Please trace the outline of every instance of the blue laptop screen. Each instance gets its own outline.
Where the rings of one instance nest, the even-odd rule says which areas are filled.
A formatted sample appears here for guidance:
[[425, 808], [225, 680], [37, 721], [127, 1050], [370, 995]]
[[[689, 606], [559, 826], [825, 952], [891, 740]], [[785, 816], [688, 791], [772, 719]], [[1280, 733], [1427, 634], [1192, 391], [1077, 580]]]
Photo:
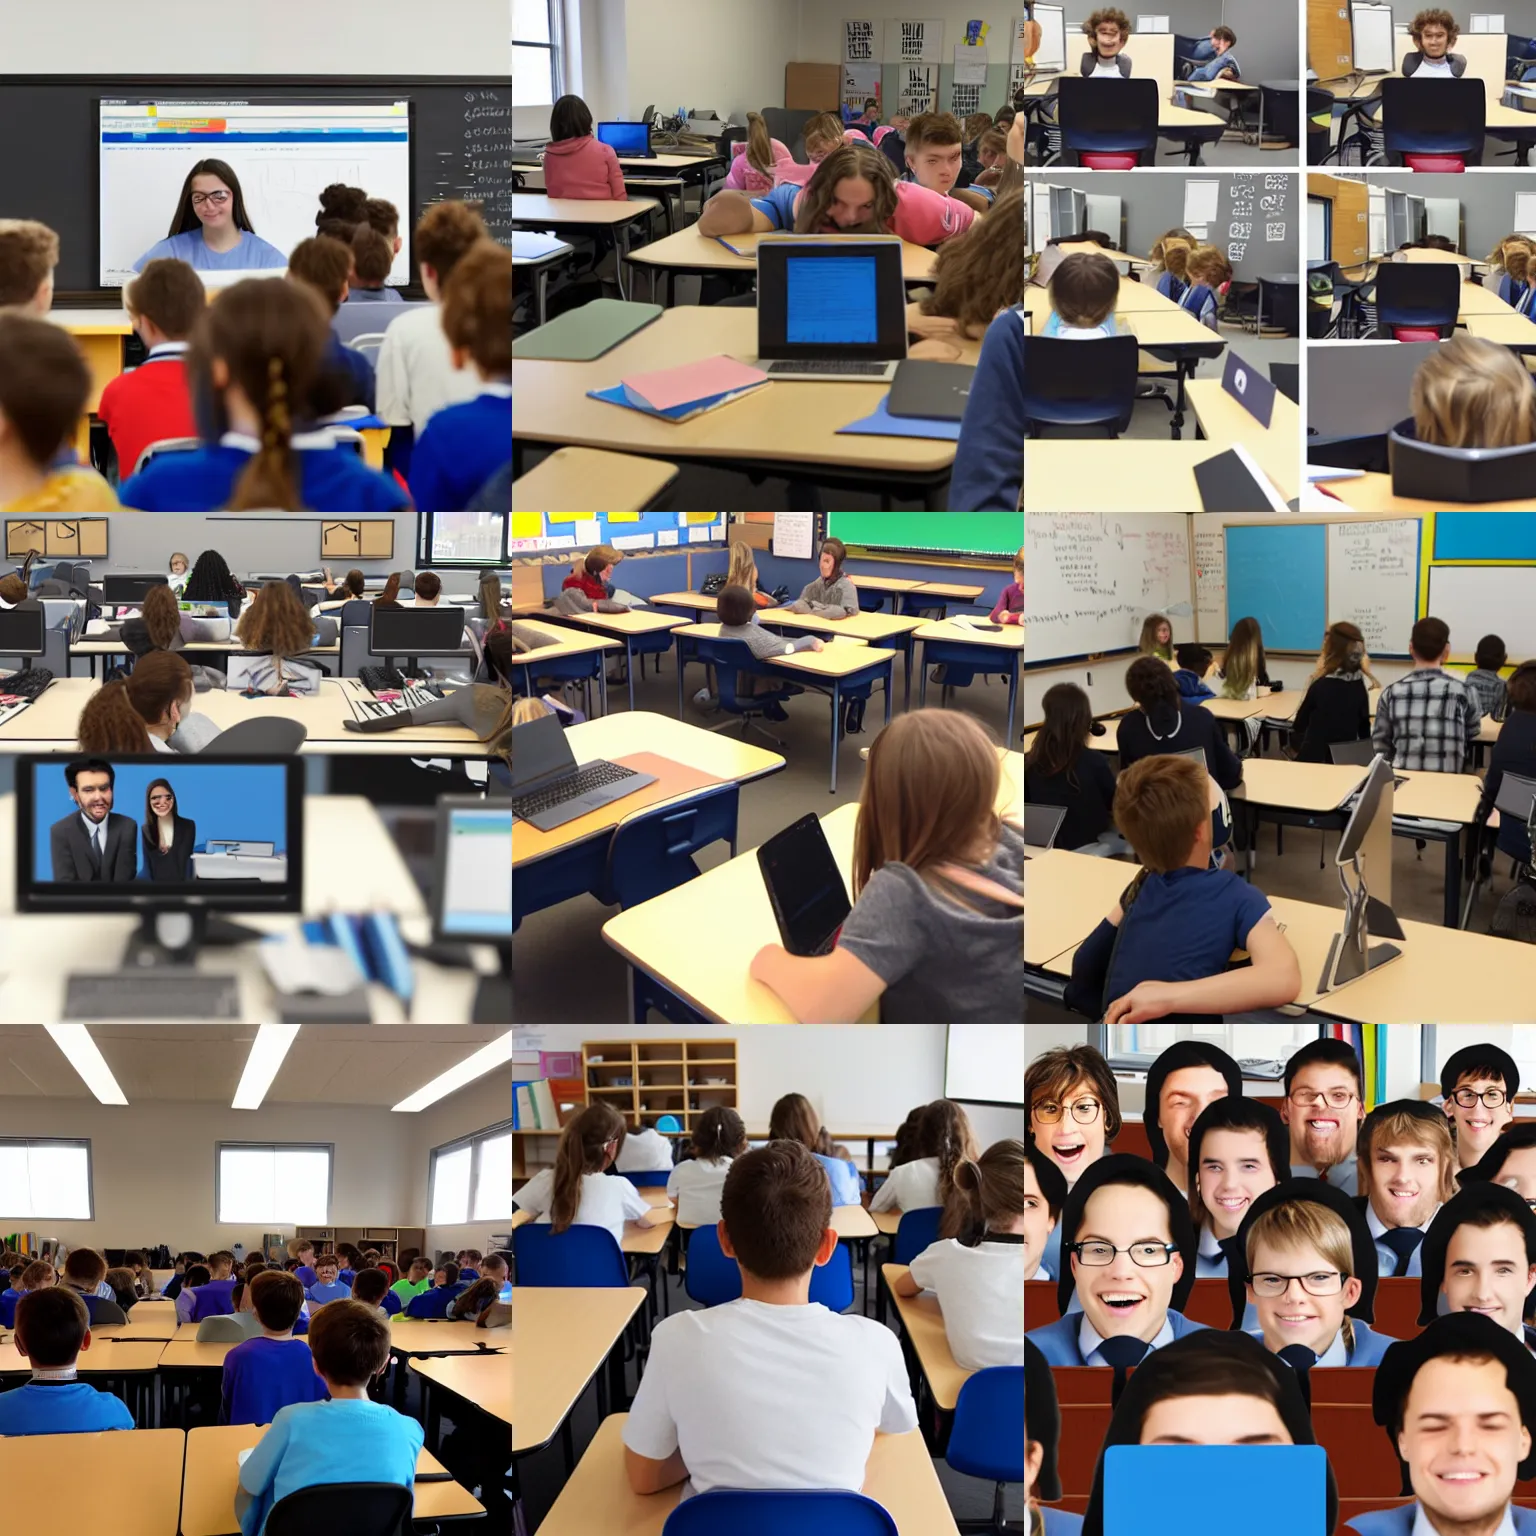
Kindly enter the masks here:
[[1103, 1536], [1186, 1536], [1192, 1531], [1241, 1528], [1245, 1536], [1326, 1536], [1327, 1452], [1319, 1446], [1157, 1444], [1107, 1447], [1103, 1460]]
[[610, 145], [618, 156], [644, 155], [648, 148], [648, 129], [645, 123], [605, 122], [599, 124], [597, 134], [599, 141]]
[[786, 341], [791, 345], [874, 345], [879, 339], [875, 257], [794, 255], [786, 261]]

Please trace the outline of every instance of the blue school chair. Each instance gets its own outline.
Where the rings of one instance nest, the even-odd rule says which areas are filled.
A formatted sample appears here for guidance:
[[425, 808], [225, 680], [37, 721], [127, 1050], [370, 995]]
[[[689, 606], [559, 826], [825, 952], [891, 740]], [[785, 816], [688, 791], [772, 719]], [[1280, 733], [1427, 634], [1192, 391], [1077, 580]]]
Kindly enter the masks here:
[[1383, 262], [1378, 265], [1375, 278], [1375, 299], [1378, 335], [1385, 331], [1400, 342], [1437, 341], [1448, 337], [1456, 326], [1459, 313], [1462, 278], [1460, 266], [1448, 263]]
[[915, 1209], [903, 1212], [894, 1239], [891, 1263], [910, 1265], [912, 1259], [938, 1240], [939, 1225], [943, 1207], [935, 1206]]
[[692, 855], [720, 838], [729, 842], [732, 857], [736, 856], [740, 785], [732, 783], [702, 789], [682, 801], [651, 807], [627, 818], [615, 828], [608, 847], [603, 879], [591, 892], [603, 906], [617, 905], [624, 910], [662, 894], [698, 876], [701, 872]]
[[1102, 427], [1108, 437], [1116, 437], [1128, 428], [1135, 403], [1139, 343], [1134, 336], [1111, 336], [1089, 341], [1034, 335], [1025, 339], [1024, 417], [1029, 437], [1040, 437], [1045, 426]]
[[621, 1171], [619, 1176], [629, 1180], [636, 1188], [653, 1187], [665, 1187], [670, 1177], [670, 1170]]
[[[708, 727], [713, 732], [726, 730], [739, 721], [743, 741], [749, 730], [755, 730], [781, 750], [785, 743], [756, 722], [766, 717], [765, 708], [768, 704], [784, 702], [797, 690], [779, 673], [772, 672], [767, 663], [758, 660], [743, 641], [700, 638], [692, 641], [692, 658], [714, 666], [719, 708], [728, 718], [719, 725]], [[737, 672], [774, 680], [771, 688], [746, 696], [737, 694]], [[679, 669], [679, 718], [682, 718], [682, 665]]]
[[713, 1490], [679, 1504], [666, 1519], [661, 1536], [799, 1536], [810, 1530], [821, 1536], [899, 1536], [893, 1519], [885, 1508], [863, 1494], [843, 1491], [765, 1490]]
[[1057, 114], [1064, 152], [1076, 155], [1077, 163], [1086, 169], [1125, 170], [1153, 164], [1158, 133], [1158, 84], [1152, 79], [1105, 80], [1064, 75], [1059, 79]]
[[675, 1115], [665, 1114], [658, 1119], [655, 1129], [661, 1134], [680, 1134], [684, 1128]]
[[995, 1482], [992, 1519], [958, 1522], [961, 1532], [1004, 1532], [1004, 1484], [1024, 1481], [1023, 1366], [987, 1368], [968, 1377], [959, 1394], [945, 1458], [952, 1469], [966, 1475]]
[[547, 1223], [531, 1222], [515, 1228], [512, 1235], [518, 1285], [540, 1287], [626, 1287], [630, 1283], [623, 1253], [610, 1232], [598, 1226], [574, 1225], [556, 1235]]
[[706, 1224], [689, 1233], [685, 1288], [688, 1297], [707, 1307], [722, 1304], [739, 1298], [741, 1294], [741, 1275], [736, 1261], [725, 1256], [719, 1244], [717, 1227]]
[[1364, 162], [1367, 166], [1384, 164], [1388, 157], [1397, 157], [1407, 169], [1429, 172], [1463, 172], [1468, 165], [1480, 166], [1486, 137], [1486, 89], [1481, 79], [1467, 74], [1460, 79], [1426, 81], [1390, 77], [1382, 79], [1380, 118], [1383, 148]]
[[272, 1506], [265, 1527], [266, 1536], [330, 1536], [333, 1531], [346, 1530], [352, 1536], [394, 1536], [410, 1527], [413, 1489], [392, 1483], [341, 1483], [312, 1485], [285, 1496]]

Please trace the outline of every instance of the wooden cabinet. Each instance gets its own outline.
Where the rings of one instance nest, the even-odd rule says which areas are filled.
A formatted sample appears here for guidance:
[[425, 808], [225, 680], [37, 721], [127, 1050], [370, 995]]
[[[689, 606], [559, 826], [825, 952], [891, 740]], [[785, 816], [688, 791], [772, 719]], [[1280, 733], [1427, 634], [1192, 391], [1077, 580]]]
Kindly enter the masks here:
[[401, 1252], [423, 1251], [425, 1246], [425, 1230], [421, 1227], [406, 1228], [373, 1224], [355, 1227], [343, 1225], [323, 1227], [296, 1227], [295, 1237], [313, 1242], [318, 1250], [343, 1242], [350, 1243], [362, 1250], [377, 1249], [382, 1257], [399, 1266]]

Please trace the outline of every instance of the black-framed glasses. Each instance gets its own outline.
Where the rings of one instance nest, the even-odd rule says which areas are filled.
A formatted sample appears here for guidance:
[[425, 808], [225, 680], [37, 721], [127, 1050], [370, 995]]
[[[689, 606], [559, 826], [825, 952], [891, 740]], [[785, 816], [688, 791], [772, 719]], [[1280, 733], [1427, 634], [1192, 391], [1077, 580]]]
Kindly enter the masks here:
[[1102, 1107], [1098, 1100], [1091, 1098], [1084, 1098], [1073, 1101], [1069, 1106], [1051, 1101], [1039, 1101], [1032, 1108], [1032, 1117], [1041, 1123], [1050, 1124], [1060, 1122], [1065, 1111], [1070, 1111], [1072, 1118], [1080, 1124], [1092, 1124], [1100, 1115]]
[[1356, 1100], [1357, 1096], [1354, 1090], [1332, 1089], [1323, 1094], [1312, 1090], [1295, 1090], [1289, 1096], [1291, 1102], [1301, 1108], [1317, 1107], [1325, 1102], [1330, 1108], [1345, 1109]]
[[190, 199], [193, 206], [200, 206], [206, 203], [210, 203], [220, 207], [230, 199], [231, 193], [225, 190], [220, 190], [206, 193], [200, 192], [191, 192]]
[[1456, 1089], [1454, 1095], [1455, 1103], [1464, 1108], [1473, 1108], [1481, 1101], [1486, 1107], [1493, 1108], [1502, 1106], [1506, 1101], [1506, 1094], [1502, 1089], [1492, 1088], [1480, 1092], [1467, 1088]]
[[1256, 1295], [1268, 1298], [1277, 1298], [1285, 1295], [1292, 1281], [1298, 1281], [1306, 1293], [1315, 1296], [1328, 1296], [1337, 1294], [1342, 1290], [1344, 1277], [1340, 1271], [1334, 1270], [1313, 1272], [1303, 1275], [1283, 1275], [1271, 1272], [1254, 1273], [1249, 1279]]
[[1138, 1267], [1150, 1268], [1167, 1266], [1178, 1249], [1176, 1244], [1164, 1244], [1148, 1241], [1134, 1243], [1127, 1248], [1118, 1248], [1103, 1240], [1088, 1240], [1067, 1245], [1069, 1251], [1076, 1254], [1081, 1265], [1092, 1267], [1104, 1267], [1111, 1264], [1118, 1253], [1127, 1253]]

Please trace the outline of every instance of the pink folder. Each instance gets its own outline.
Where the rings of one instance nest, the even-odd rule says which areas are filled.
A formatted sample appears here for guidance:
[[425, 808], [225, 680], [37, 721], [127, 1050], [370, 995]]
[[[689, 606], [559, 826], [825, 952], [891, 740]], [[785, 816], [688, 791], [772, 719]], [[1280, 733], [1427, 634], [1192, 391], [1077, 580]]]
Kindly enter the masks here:
[[620, 381], [626, 393], [643, 401], [655, 410], [665, 411], [678, 406], [748, 388], [765, 381], [768, 377], [762, 370], [751, 367], [724, 354], [689, 364], [627, 376]]

